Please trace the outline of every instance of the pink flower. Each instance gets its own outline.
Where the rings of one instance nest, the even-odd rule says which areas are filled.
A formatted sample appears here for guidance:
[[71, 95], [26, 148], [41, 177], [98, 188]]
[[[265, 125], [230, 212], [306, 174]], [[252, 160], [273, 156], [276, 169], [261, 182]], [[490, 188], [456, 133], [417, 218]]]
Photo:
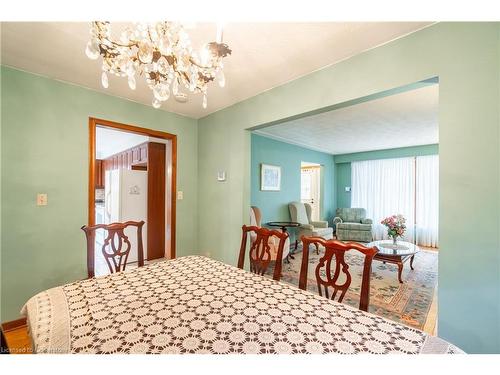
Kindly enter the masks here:
[[400, 214], [396, 214], [398, 215], [392, 215], [383, 219], [380, 223], [384, 225], [388, 228], [388, 234], [389, 236], [398, 237], [402, 237], [404, 234], [406, 230], [406, 224], [405, 226], [406, 219]]

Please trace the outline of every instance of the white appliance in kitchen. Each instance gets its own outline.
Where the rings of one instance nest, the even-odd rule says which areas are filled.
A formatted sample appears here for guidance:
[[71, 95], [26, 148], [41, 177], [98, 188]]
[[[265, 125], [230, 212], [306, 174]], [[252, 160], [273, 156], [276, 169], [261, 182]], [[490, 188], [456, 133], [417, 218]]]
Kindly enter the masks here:
[[[104, 223], [125, 222], [131, 220], [136, 221], [147, 220], [147, 190], [148, 186], [147, 179], [147, 171], [122, 169], [115, 169], [105, 171], [105, 193], [104, 204], [105, 208]], [[137, 246], [137, 227], [130, 227], [125, 230], [125, 235], [127, 235], [131, 244], [131, 252], [129, 255], [127, 263], [138, 261]], [[146, 260], [147, 238], [147, 222], [143, 227], [142, 232], [144, 257]]]

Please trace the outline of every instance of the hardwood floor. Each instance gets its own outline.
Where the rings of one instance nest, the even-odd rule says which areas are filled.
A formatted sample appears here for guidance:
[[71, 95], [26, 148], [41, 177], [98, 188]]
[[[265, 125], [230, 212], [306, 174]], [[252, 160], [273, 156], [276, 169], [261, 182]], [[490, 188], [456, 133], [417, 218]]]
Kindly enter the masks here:
[[21, 326], [4, 332], [5, 337], [10, 354], [31, 354], [32, 352], [31, 345], [31, 341], [28, 334], [27, 327], [25, 326]]

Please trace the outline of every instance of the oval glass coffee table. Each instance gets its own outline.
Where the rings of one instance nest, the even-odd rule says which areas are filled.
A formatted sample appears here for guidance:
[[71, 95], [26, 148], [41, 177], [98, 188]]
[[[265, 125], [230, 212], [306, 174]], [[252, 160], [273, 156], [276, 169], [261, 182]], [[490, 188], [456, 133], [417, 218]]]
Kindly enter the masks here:
[[416, 253], [420, 251], [419, 247], [409, 242], [399, 241], [394, 245], [392, 240], [379, 240], [367, 244], [368, 247], [377, 247], [379, 251], [374, 257], [374, 260], [377, 260], [389, 263], [396, 264], [398, 267], [398, 279], [400, 283], [403, 283], [402, 278], [402, 272], [404, 263], [408, 260], [410, 260], [410, 267], [413, 271], [413, 262]]
[[[275, 222], [267, 222], [266, 224], [267, 226], [276, 227], [280, 227], [284, 233], [288, 232], [287, 231], [287, 227], [294, 228], [299, 227], [301, 224], [297, 222], [285, 222], [277, 221]], [[286, 258], [287, 261], [289, 261], [288, 258], [289, 256], [291, 259], [295, 259], [291, 251], [292, 250], [290, 250]]]

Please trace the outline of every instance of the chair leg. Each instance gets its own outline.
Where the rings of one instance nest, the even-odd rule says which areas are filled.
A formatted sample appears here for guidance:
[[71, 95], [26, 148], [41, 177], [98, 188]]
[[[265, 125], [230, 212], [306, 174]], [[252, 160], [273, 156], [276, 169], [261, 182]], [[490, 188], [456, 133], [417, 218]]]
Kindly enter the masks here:
[[294, 249], [297, 250], [298, 246], [298, 241], [296, 238], [295, 242], [295, 246]]

